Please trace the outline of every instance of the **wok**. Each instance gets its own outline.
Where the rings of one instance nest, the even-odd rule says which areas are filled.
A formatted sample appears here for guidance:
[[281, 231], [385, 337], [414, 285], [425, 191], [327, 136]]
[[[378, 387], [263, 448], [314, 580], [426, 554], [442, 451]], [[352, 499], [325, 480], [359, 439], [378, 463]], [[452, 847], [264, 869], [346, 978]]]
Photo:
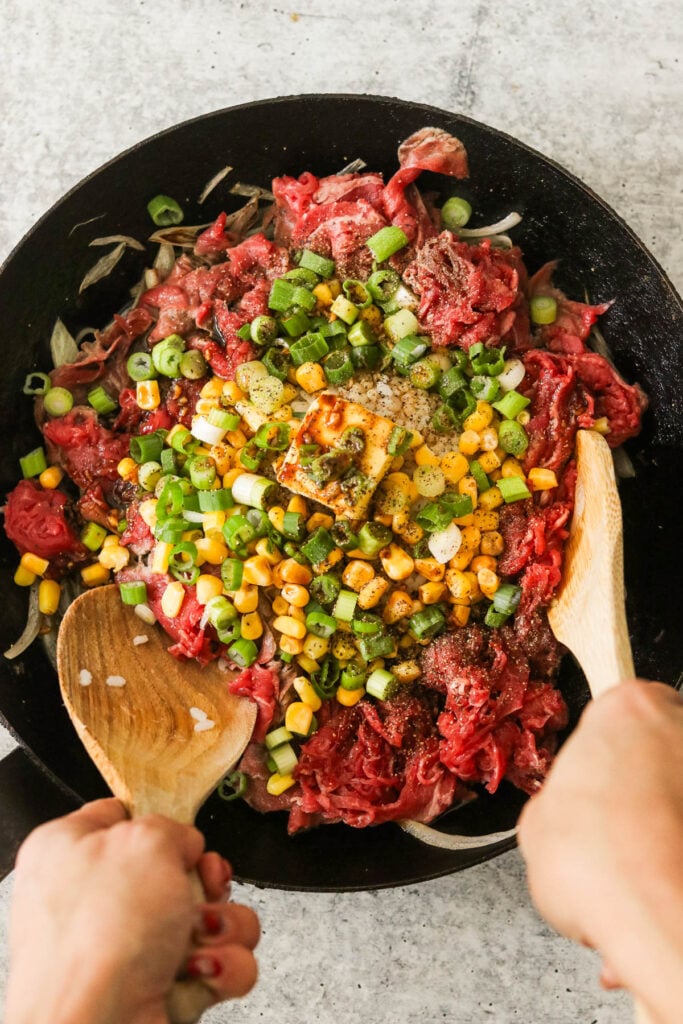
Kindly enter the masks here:
[[[683, 499], [683, 306], [663, 271], [630, 230], [601, 199], [555, 163], [509, 137], [463, 116], [382, 96], [295, 96], [237, 106], [188, 121], [138, 144], [85, 179], [56, 204], [21, 241], [0, 272], [0, 295], [5, 369], [0, 384], [0, 495], [16, 484], [19, 457], [39, 442], [29, 401], [20, 392], [27, 371], [50, 368], [49, 337], [58, 314], [74, 333], [84, 325], [104, 326], [111, 313], [123, 305], [145, 262], [145, 255], [129, 249], [111, 277], [78, 295], [78, 284], [102, 251], [86, 247], [93, 237], [121, 233], [145, 240], [151, 231], [145, 203], [160, 191], [175, 197], [185, 207], [185, 223], [202, 223], [244, 202], [228, 192], [234, 180], [267, 186], [275, 174], [332, 173], [356, 157], [388, 175], [395, 169], [397, 144], [413, 131], [430, 123], [460, 136], [469, 151], [471, 180], [456, 187], [475, 207], [474, 227], [517, 209], [524, 219], [514, 233], [532, 272], [548, 259], [561, 258], [556, 281], [573, 297], [616, 301], [601, 323], [617, 365], [628, 380], [640, 382], [651, 399], [641, 435], [627, 445], [637, 475], [621, 484], [625, 531], [627, 610], [637, 672], [675, 684], [683, 669], [675, 582], [680, 579], [680, 503]], [[331, 825], [288, 839], [283, 814], [260, 816], [241, 803], [226, 804], [212, 796], [197, 819], [209, 844], [231, 858], [238, 878], [260, 885], [305, 890], [359, 890], [411, 883], [459, 870], [509, 849], [511, 840], [488, 849], [456, 852], [423, 846], [393, 825], [364, 830]], [[15, 663], [0, 658], [0, 717], [22, 746], [0, 764], [1, 837], [0, 867], [8, 871], [18, 844], [32, 825], [107, 791], [70, 725], [46, 649], [39, 640]], [[505, 786], [495, 797], [484, 796], [442, 821], [443, 828], [476, 834], [510, 828], [519, 812], [523, 797]], [[4, 536], [0, 540], [0, 576], [4, 603], [0, 634], [3, 651], [23, 631], [27, 594], [11, 583], [17, 555]], [[559, 679], [575, 720], [589, 695], [580, 671], [567, 656]], [[235, 169], [201, 207], [196, 203], [204, 185], [226, 163]], [[453, 190], [453, 184], [423, 174], [420, 187]]]

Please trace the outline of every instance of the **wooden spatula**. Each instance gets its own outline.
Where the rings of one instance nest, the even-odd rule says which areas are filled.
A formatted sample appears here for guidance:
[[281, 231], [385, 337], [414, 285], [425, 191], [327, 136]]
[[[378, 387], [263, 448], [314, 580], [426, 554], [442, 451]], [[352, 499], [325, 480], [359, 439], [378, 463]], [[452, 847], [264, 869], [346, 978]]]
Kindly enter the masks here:
[[[580, 430], [577, 435], [577, 476], [575, 504], [560, 590], [547, 614], [555, 636], [574, 654], [584, 673], [592, 696], [596, 697], [611, 687], [636, 675], [627, 628], [624, 598], [622, 518], [611, 453], [605, 439], [595, 431]], [[643, 1005], [635, 1003], [636, 1024], [648, 1024], [651, 1019]]]
[[[80, 739], [115, 796], [122, 801], [132, 816], [156, 812], [191, 825], [200, 807], [223, 776], [234, 766], [251, 738], [256, 715], [255, 703], [227, 692], [228, 675], [213, 663], [203, 668], [194, 662], [179, 662], [167, 652], [168, 639], [157, 626], [147, 626], [121, 602], [116, 585], [108, 585], [84, 593], [70, 605], [60, 627], [57, 646], [58, 672], [63, 699]], [[210, 1002], [210, 992], [198, 982], [177, 983], [169, 1011], [174, 1024], [194, 1021]], [[198, 878], [193, 879], [198, 902], [205, 900]]]

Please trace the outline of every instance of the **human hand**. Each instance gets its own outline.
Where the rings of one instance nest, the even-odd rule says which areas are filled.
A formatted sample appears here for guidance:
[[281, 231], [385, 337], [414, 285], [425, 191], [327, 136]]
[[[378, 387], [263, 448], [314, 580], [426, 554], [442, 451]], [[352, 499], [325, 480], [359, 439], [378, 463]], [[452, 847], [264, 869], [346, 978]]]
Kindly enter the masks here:
[[[253, 951], [259, 939], [258, 917], [247, 907], [226, 902], [231, 874], [229, 865], [217, 853], [203, 853], [203, 836], [195, 829], [156, 815], [129, 820], [120, 801], [110, 799], [93, 802], [74, 813], [40, 827], [24, 842], [17, 861], [10, 929], [10, 965], [5, 1024], [39, 1024], [167, 1024], [166, 1000], [178, 973], [200, 978], [215, 993], [215, 1001], [245, 995], [255, 983], [257, 970]], [[189, 872], [196, 868], [208, 901], [199, 907], [193, 900]]]
[[606, 963], [602, 981], [609, 987], [625, 986], [643, 1002], [655, 1021], [665, 1024], [679, 1020], [683, 996], [683, 701], [671, 687], [635, 680], [613, 688], [588, 705], [576, 730], [562, 748], [541, 792], [526, 805], [520, 821], [519, 842], [527, 863], [530, 892], [540, 911], [558, 931], [600, 951]]

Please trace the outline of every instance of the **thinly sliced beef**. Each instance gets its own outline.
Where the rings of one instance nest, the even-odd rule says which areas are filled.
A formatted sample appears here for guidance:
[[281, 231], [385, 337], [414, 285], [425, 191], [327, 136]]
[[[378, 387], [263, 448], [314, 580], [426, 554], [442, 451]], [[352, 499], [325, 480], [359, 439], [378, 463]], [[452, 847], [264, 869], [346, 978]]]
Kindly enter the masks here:
[[514, 306], [518, 298], [520, 253], [518, 249], [504, 250], [494, 249], [487, 240], [477, 245], [462, 243], [449, 231], [444, 231], [421, 246], [404, 271], [404, 279], [415, 291], [420, 299], [417, 315], [424, 330], [429, 333], [435, 346], [457, 345], [467, 351], [476, 341], [497, 345], [503, 336], [512, 329], [516, 315]]
[[118, 434], [102, 425], [95, 410], [91, 407], [75, 406], [65, 416], [49, 420], [43, 424], [42, 431], [47, 444], [50, 462], [61, 466], [78, 487], [86, 489], [93, 484], [100, 484], [106, 492], [119, 477], [117, 470], [118, 463], [129, 453], [129, 439], [127, 435]]
[[50, 561], [51, 575], [59, 575], [88, 558], [90, 554], [81, 542], [78, 534], [68, 519], [69, 501], [66, 495], [58, 489], [45, 489], [32, 480], [21, 480], [7, 497], [4, 519], [5, 532], [21, 554], [30, 552]]
[[262, 743], [274, 716], [279, 696], [280, 684], [278, 667], [271, 662], [270, 666], [255, 664], [239, 673], [228, 685], [229, 692], [242, 696], [246, 696], [257, 703], [257, 718], [253, 735], [253, 739]]
[[72, 391], [79, 387], [91, 384], [102, 377], [106, 371], [115, 393], [128, 382], [128, 377], [125, 371], [125, 362], [127, 354], [134, 340], [144, 333], [153, 323], [149, 314], [145, 309], [137, 308], [122, 316], [116, 315], [112, 324], [106, 331], [96, 333], [95, 341], [83, 342], [80, 347], [78, 359], [72, 363], [65, 364], [52, 371], [51, 376], [52, 385], [66, 388]]
[[564, 354], [575, 354], [585, 351], [585, 341], [598, 317], [609, 309], [611, 302], [596, 305], [592, 305], [568, 299], [552, 282], [552, 276], [557, 266], [557, 260], [546, 264], [529, 279], [528, 292], [530, 298], [538, 296], [555, 298], [557, 305], [557, 316], [553, 323], [539, 328], [537, 332], [537, 342], [552, 351]]

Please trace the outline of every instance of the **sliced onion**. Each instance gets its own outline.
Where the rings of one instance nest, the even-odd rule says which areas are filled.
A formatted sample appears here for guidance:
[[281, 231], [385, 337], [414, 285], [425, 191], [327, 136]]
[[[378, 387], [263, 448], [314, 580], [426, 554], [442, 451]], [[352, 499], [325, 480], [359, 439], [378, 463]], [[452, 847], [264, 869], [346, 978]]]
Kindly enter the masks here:
[[636, 470], [630, 457], [623, 447], [618, 447], [612, 451], [614, 466], [616, 475], [619, 479], [634, 478], [636, 475]]
[[477, 228], [458, 228], [456, 233], [459, 237], [468, 238], [481, 238], [489, 236], [501, 234], [514, 227], [521, 222], [522, 218], [517, 212], [512, 212], [503, 219], [493, 224]]
[[123, 243], [124, 245], [139, 251], [144, 251], [144, 245], [134, 238], [126, 235], [110, 235], [112, 236], [99, 237], [90, 241], [88, 246], [102, 246], [110, 244]]
[[498, 844], [515, 836], [517, 831], [516, 827], [508, 830], [477, 836], [470, 836], [451, 834], [440, 831], [422, 823], [410, 820], [404, 820], [399, 822], [400, 827], [408, 834], [428, 845], [450, 850], [474, 850]]
[[153, 266], [162, 281], [167, 277], [174, 265], [175, 261], [175, 252], [173, 246], [168, 242], [161, 242]]
[[226, 165], [211, 178], [204, 187], [198, 199], [198, 203], [201, 205], [218, 184], [233, 170], [232, 166]]
[[357, 173], [366, 168], [367, 164], [362, 158], [357, 158], [346, 164], [338, 173], [338, 175]]
[[42, 620], [42, 616], [39, 609], [38, 584], [34, 583], [31, 587], [29, 596], [26, 625], [19, 639], [4, 652], [4, 656], [9, 659], [13, 659], [19, 656], [26, 650], [39, 634]]
[[197, 416], [192, 420], [191, 435], [207, 444], [212, 445], [220, 443], [226, 434], [226, 430], [211, 424], [204, 416]]
[[126, 244], [121, 242], [108, 253], [95, 263], [85, 275], [79, 287], [79, 294], [93, 284], [109, 275], [113, 270], [123, 255], [126, 248]]
[[441, 564], [446, 564], [457, 554], [461, 546], [462, 540], [462, 534], [459, 528], [454, 522], [443, 530], [432, 533], [428, 540], [427, 545], [433, 557]]
[[419, 304], [418, 298], [415, 293], [404, 284], [399, 285], [391, 298], [402, 308], [408, 309], [412, 311], [416, 310]]
[[56, 368], [68, 363], [72, 363], [77, 360], [79, 353], [78, 343], [73, 337], [59, 317], [54, 325], [50, 341], [50, 347], [53, 365]]
[[207, 513], [191, 510], [183, 510], [182, 516], [189, 522], [197, 524], [203, 524], [206, 520]]
[[495, 378], [503, 391], [515, 390], [524, 378], [526, 372], [523, 362], [519, 359], [512, 358], [505, 360], [504, 365], [503, 372]]

